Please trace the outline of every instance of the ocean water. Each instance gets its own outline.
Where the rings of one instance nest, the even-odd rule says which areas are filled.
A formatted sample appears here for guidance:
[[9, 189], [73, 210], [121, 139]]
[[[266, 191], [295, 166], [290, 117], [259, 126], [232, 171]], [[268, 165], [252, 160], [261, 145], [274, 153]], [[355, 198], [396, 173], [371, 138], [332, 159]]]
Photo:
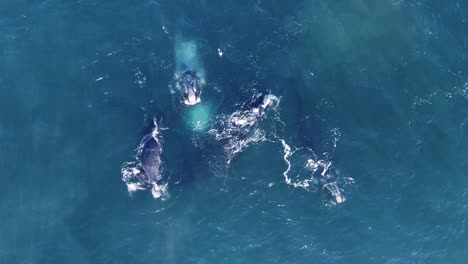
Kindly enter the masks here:
[[[2, 0], [0, 6], [0, 166], [2, 187], [0, 193], [0, 263], [419, 263], [468, 263], [468, 234], [465, 226], [468, 216], [468, 5], [467, 1], [401, 0], [270, 1], [266, 0], [214, 1], [157, 1], [108, 1]], [[143, 136], [151, 130], [153, 118], [157, 119], [162, 145], [162, 176], [168, 184], [167, 197], [155, 199], [149, 189], [129, 193], [121, 172], [127, 162], [137, 162], [136, 150]], [[184, 105], [175, 86], [175, 42], [178, 33], [196, 43], [206, 80], [199, 109]], [[246, 131], [230, 130], [228, 118], [259, 92], [273, 93], [280, 100]], [[345, 200], [339, 204], [324, 185], [332, 184]], [[196, 130], [193, 122], [203, 118], [203, 128]], [[315, 172], [306, 165], [308, 160], [317, 165]]]

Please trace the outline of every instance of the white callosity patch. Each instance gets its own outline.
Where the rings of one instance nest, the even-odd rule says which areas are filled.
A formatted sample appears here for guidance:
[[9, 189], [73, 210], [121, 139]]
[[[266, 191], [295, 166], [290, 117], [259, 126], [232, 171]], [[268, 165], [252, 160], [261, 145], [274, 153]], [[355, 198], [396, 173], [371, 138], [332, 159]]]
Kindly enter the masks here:
[[159, 166], [158, 173], [155, 178], [151, 178], [147, 177], [146, 179], [150, 179], [150, 181], [144, 181], [142, 180], [144, 172], [142, 164], [140, 158], [144, 149], [145, 145], [149, 139], [155, 140], [157, 146], [160, 147], [160, 154], [157, 158], [160, 165], [161, 163], [160, 156], [162, 153], [162, 146], [160, 140], [160, 131], [156, 121], [153, 122], [155, 126], [151, 133], [151, 134], [145, 136], [136, 150], [135, 161], [127, 162], [124, 163], [121, 168], [122, 178], [126, 185], [129, 193], [132, 194], [137, 191], [141, 190], [145, 190], [151, 188], [152, 196], [156, 199], [160, 198], [163, 199], [167, 198], [169, 196], [167, 183], [162, 182], [162, 171]]

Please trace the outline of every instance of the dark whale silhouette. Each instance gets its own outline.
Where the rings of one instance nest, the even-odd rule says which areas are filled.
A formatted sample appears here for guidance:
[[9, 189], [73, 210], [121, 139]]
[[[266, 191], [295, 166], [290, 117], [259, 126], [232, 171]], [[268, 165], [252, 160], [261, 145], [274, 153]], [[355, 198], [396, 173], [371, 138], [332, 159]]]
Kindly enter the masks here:
[[144, 136], [141, 144], [140, 155], [141, 172], [136, 175], [137, 179], [144, 184], [151, 185], [158, 182], [161, 178], [161, 158], [162, 148], [156, 133], [152, 133]]

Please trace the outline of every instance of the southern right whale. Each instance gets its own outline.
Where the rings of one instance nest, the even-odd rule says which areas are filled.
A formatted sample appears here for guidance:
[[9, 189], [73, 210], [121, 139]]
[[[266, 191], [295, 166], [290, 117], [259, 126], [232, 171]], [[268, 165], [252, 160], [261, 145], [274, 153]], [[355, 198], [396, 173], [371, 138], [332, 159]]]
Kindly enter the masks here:
[[175, 75], [176, 79], [176, 87], [181, 91], [185, 105], [194, 105], [201, 102], [201, 97], [202, 87], [205, 82], [205, 73], [198, 50], [197, 42], [194, 40], [186, 40], [179, 34], [175, 36], [174, 45], [176, 71]]
[[162, 161], [161, 157], [162, 153], [162, 148], [160, 131], [157, 122], [155, 121], [150, 133], [146, 134], [141, 141], [137, 149], [136, 162], [132, 162], [124, 163], [122, 168], [123, 180], [126, 184], [130, 193], [138, 190], [142, 190], [150, 188], [154, 198], [158, 198], [167, 196], [167, 182], [163, 181], [162, 170]]
[[253, 97], [249, 102], [244, 105], [242, 110], [234, 112], [230, 117], [230, 121], [232, 125], [239, 127], [246, 127], [251, 126], [257, 122], [257, 120], [263, 116], [267, 108], [280, 100], [272, 94], [260, 93], [253, 96]]
[[162, 148], [160, 143], [158, 139], [158, 135], [153, 132], [149, 135], [145, 135], [142, 141], [141, 145], [140, 156], [141, 172], [136, 175], [137, 179], [144, 184], [152, 185], [153, 183], [157, 183], [161, 178], [161, 158]]

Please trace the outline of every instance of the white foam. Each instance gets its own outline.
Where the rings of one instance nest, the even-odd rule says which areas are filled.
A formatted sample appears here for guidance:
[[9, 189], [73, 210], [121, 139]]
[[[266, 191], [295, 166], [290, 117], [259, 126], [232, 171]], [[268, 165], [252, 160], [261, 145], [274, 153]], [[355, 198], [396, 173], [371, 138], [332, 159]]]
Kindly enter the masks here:
[[239, 127], [245, 127], [252, 126], [266, 113], [260, 110], [266, 110], [270, 106], [274, 106], [274, 104], [278, 105], [279, 99], [273, 95], [269, 94], [264, 97], [262, 104], [258, 107], [245, 110], [240, 110], [236, 111], [230, 115], [229, 119], [229, 123]]
[[146, 77], [143, 73], [139, 68], [136, 68], [135, 73], [134, 72], [135, 79], [134, 83], [140, 88], [144, 88], [146, 83]]
[[284, 150], [284, 154], [283, 158], [287, 165], [287, 169], [283, 172], [283, 175], [285, 179], [286, 183], [291, 185], [292, 183], [291, 179], [289, 179], [288, 174], [291, 168], [291, 162], [289, 161], [289, 157], [292, 155], [290, 146], [282, 139], [280, 140], [283, 146]]
[[308, 167], [311, 171], [312, 169], [312, 174], [313, 174], [319, 170], [321, 170], [320, 176], [325, 176], [328, 171], [328, 170], [332, 164], [332, 162], [326, 162], [322, 160], [320, 160], [316, 161], [312, 159], [308, 159], [307, 162], [306, 167]]
[[163, 24], [162, 29], [165, 33], [166, 34], [168, 34], [168, 30], [166, 26], [165, 27]]
[[287, 168], [283, 173], [284, 178], [286, 183], [296, 188], [298, 187], [306, 189], [308, 189], [310, 186], [311, 181], [314, 179], [310, 178], [302, 180], [297, 180], [295, 181], [291, 178], [288, 175], [291, 170], [292, 164], [289, 158], [293, 155], [295, 151], [292, 151], [291, 147], [286, 143], [284, 139], [280, 139], [281, 144], [282, 143], [284, 151], [284, 154], [283, 158], [287, 165]]
[[[326, 190], [327, 192], [333, 199], [332, 203], [337, 204], [342, 203], [346, 200], [339, 187], [336, 181], [329, 181], [335, 177], [330, 171], [333, 162], [318, 159], [308, 158], [303, 166], [306, 171], [299, 170], [292, 178], [290, 175], [294, 163], [291, 160], [294, 154], [298, 151], [309, 151], [309, 155], [313, 157], [313, 153], [311, 150], [300, 148], [294, 150], [288, 145], [284, 139], [280, 139], [281, 145], [282, 144], [284, 153], [283, 158], [287, 166], [283, 174], [284, 179], [287, 184], [296, 188], [301, 188], [309, 191], [314, 184], [322, 184], [322, 190]], [[301, 178], [305, 176], [305, 179]], [[300, 161], [300, 159], [296, 157]]]
[[160, 198], [163, 200], [167, 199], [169, 196], [168, 189], [168, 185], [167, 183], [160, 185], [156, 184], [158, 183], [153, 182], [152, 185], [151, 192], [154, 199], [156, 199]]
[[138, 182], [132, 183], [133, 182], [128, 182], [126, 183], [129, 194], [130, 193], [131, 193], [135, 192], [139, 190], [143, 190], [145, 189], [142, 185], [142, 184]]
[[128, 163], [124, 163], [121, 169], [122, 177], [122, 179], [125, 183], [127, 187], [129, 194], [131, 194], [139, 190], [143, 190], [145, 189], [142, 183], [138, 181], [134, 181], [135, 176], [139, 174], [140, 170], [137, 168], [137, 164], [134, 162], [126, 162]]
[[[224, 148], [227, 154], [227, 164], [230, 164], [231, 160], [239, 153], [241, 152], [250, 145], [269, 140], [266, 131], [274, 131], [273, 127], [266, 129], [262, 129], [259, 124], [265, 115], [267, 109], [272, 109], [276, 113], [279, 100], [275, 95], [266, 95], [264, 102], [264, 111], [262, 111], [258, 108], [253, 108], [245, 110], [238, 110], [229, 115], [221, 115], [217, 118], [216, 123], [219, 128], [213, 128], [208, 131], [208, 133], [214, 136], [217, 141], [225, 140], [226, 142]], [[273, 136], [275, 139], [276, 135]]]

